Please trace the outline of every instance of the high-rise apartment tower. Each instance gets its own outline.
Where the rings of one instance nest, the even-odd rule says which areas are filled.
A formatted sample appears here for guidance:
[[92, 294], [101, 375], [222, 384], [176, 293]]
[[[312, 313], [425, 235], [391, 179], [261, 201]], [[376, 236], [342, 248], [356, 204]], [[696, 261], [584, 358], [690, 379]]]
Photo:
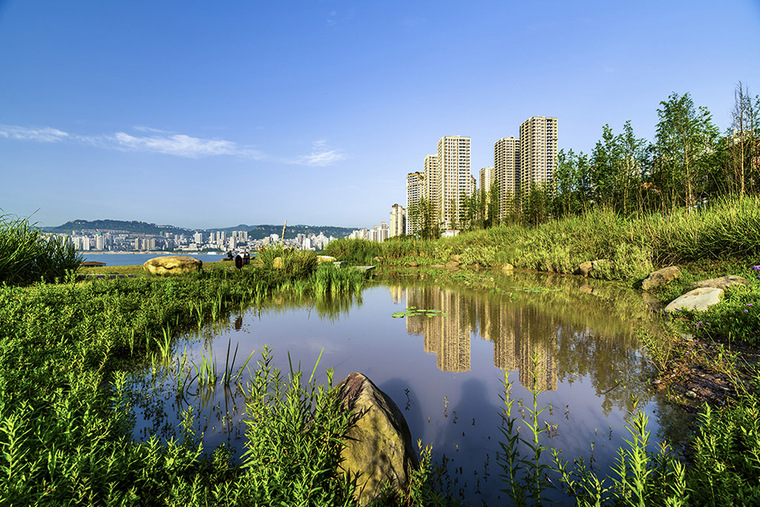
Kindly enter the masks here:
[[[425, 197], [427, 199], [425, 192], [425, 172], [415, 172], [407, 174], [407, 210], [411, 209], [419, 203], [421, 198]], [[413, 224], [411, 220], [407, 220], [405, 231], [407, 235], [413, 235], [419, 230], [419, 224]]]
[[509, 206], [513, 203], [513, 199], [517, 194], [519, 190], [520, 174], [520, 140], [514, 137], [510, 137], [499, 139], [494, 146], [494, 167], [495, 179], [499, 186], [500, 219], [503, 219], [510, 211]]
[[390, 228], [389, 237], [398, 236], [405, 233], [406, 229], [406, 209], [398, 204], [394, 204], [391, 209], [390, 216]]
[[436, 181], [435, 186], [438, 191], [439, 219], [442, 228], [447, 229], [459, 221], [457, 216], [461, 208], [460, 201], [463, 195], [468, 195], [472, 193], [473, 179], [470, 169], [470, 138], [459, 136], [445, 136], [439, 140], [437, 162], [438, 169], [437, 174], [440, 178], [440, 183]]
[[557, 159], [557, 141], [558, 137], [557, 118], [541, 117], [532, 117], [521, 124], [520, 129], [520, 191], [524, 194], [528, 192], [533, 184], [551, 184]]

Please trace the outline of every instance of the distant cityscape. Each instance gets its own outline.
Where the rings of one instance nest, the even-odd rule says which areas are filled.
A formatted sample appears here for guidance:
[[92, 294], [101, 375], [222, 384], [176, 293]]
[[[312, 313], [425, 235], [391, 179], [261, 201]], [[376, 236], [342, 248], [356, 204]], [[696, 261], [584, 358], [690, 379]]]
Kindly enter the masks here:
[[406, 208], [396, 203], [392, 205], [388, 222], [383, 221], [371, 229], [360, 229], [351, 233], [348, 237], [379, 241], [402, 234], [413, 235], [419, 232], [420, 224], [408, 219], [408, 211], [423, 199], [431, 205], [439, 228], [446, 235], [457, 234], [453, 229], [457, 215], [463, 207], [462, 198], [472, 196], [478, 189], [482, 192], [498, 188], [499, 218], [503, 219], [510, 211], [515, 202], [515, 198], [523, 196], [535, 185], [548, 185], [552, 184], [558, 153], [558, 122], [556, 117], [534, 116], [522, 123], [519, 128], [519, 138], [505, 136], [494, 143], [494, 165], [481, 168], [478, 180], [471, 174], [470, 137], [454, 136], [444, 136], [438, 142], [437, 153], [428, 155], [424, 159], [422, 170], [408, 173], [406, 178], [407, 200]]
[[322, 232], [310, 234], [299, 233], [283, 240], [279, 234], [271, 234], [264, 238], [254, 239], [249, 237], [249, 232], [244, 230], [230, 231], [198, 231], [190, 233], [181, 233], [165, 232], [161, 234], [149, 234], [137, 232], [111, 231], [82, 229], [66, 233], [47, 233], [51, 235], [61, 236], [69, 239], [79, 252], [145, 252], [164, 251], [190, 253], [204, 252], [251, 251], [277, 243], [303, 250], [322, 250], [330, 242], [336, 239], [333, 235], [327, 236]]

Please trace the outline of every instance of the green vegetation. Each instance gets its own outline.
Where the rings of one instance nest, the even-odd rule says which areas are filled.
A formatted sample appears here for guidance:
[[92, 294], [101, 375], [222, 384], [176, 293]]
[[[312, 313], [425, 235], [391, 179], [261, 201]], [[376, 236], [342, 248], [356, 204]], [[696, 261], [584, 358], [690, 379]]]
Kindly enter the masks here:
[[57, 237], [47, 238], [42, 235], [41, 231], [26, 219], [17, 218], [9, 215], [0, 215], [0, 283], [17, 284], [28, 284], [42, 280], [50, 282], [59, 279], [64, 279], [68, 273], [76, 270], [83, 259], [76, 251], [73, 245], [69, 242]]
[[[142, 443], [131, 439], [130, 376], [148, 363], [154, 372], [172, 358], [172, 343], [178, 334], [195, 329], [234, 310], [263, 301], [298, 279], [289, 271], [264, 268], [240, 270], [221, 269], [173, 277], [143, 277], [24, 286], [3, 284], [0, 288], [0, 430], [0, 496], [3, 504], [63, 504], [256, 505], [275, 494], [288, 505], [334, 505], [348, 502], [352, 487], [333, 466], [345, 426], [334, 406], [334, 390], [309, 383], [301, 385], [299, 371], [291, 371], [289, 381], [270, 368], [266, 355], [259, 362], [257, 372], [246, 389], [250, 448], [242, 466], [234, 465], [225, 447], [206, 453], [191, 429], [192, 414], [188, 412], [184, 431], [165, 442], [155, 436]], [[211, 355], [203, 357], [195, 367], [185, 364], [181, 371], [194, 370], [196, 376], [178, 375], [177, 389], [187, 388], [187, 382], [197, 382], [199, 388], [212, 388], [218, 382], [228, 385], [241, 377], [230, 368], [230, 349], [222, 372]], [[345, 294], [357, 289], [357, 285], [330, 280], [330, 273], [340, 276], [332, 266], [319, 269], [314, 269], [307, 277], [319, 277]], [[295, 459], [286, 452], [288, 441], [307, 454], [316, 449], [324, 458]], [[294, 270], [303, 275], [305, 263], [293, 263]], [[305, 292], [317, 293], [309, 284]]]
[[496, 266], [508, 263], [521, 268], [560, 273], [573, 273], [583, 262], [601, 260], [589, 276], [598, 278], [624, 280], [633, 283], [646, 277], [653, 268], [676, 263], [695, 263], [708, 258], [711, 262], [744, 260], [760, 252], [760, 198], [747, 196], [742, 198], [723, 198], [696, 211], [678, 210], [667, 216], [626, 217], [607, 209], [594, 209], [580, 215], [550, 221], [534, 227], [519, 225], [502, 225], [488, 229], [474, 231], [451, 238], [424, 240], [409, 238], [393, 238], [381, 243], [358, 240], [337, 240], [329, 244], [326, 252], [340, 259], [360, 263], [373, 263], [375, 257], [380, 257], [386, 265], [407, 265], [413, 261], [421, 265], [444, 264], [457, 254], [464, 265]]

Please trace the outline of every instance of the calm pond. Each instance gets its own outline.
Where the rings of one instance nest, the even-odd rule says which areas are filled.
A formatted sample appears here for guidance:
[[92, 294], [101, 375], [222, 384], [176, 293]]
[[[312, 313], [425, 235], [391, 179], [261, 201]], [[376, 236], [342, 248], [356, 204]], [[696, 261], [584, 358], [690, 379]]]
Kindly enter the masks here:
[[[433, 445], [434, 461], [447, 463], [446, 481], [452, 493], [469, 504], [506, 502], [498, 463], [504, 372], [513, 383], [512, 397], [532, 404], [532, 352], [539, 353], [539, 406], [551, 406], [541, 416], [552, 427], [544, 444], [559, 449], [566, 460], [580, 458], [604, 474], [629, 435], [624, 421], [635, 400], [649, 416], [653, 451], [658, 440], [671, 438], [679, 426], [671, 410], [648, 390], [646, 378], [649, 366], [640, 349], [638, 330], [656, 330], [656, 320], [637, 293], [601, 282], [566, 277], [521, 273], [496, 278], [494, 291], [443, 287], [421, 280], [374, 282], [353, 300], [311, 302], [278, 297], [265, 308], [244, 310], [179, 341], [179, 356], [186, 352], [189, 363], [200, 364], [202, 355], [215, 357], [219, 371], [225, 368], [228, 346], [238, 350], [234, 368], [240, 368], [251, 353], [270, 345], [276, 366], [288, 373], [288, 357], [309, 376], [321, 352], [317, 375], [324, 382], [326, 368], [334, 368], [336, 383], [355, 370], [366, 375], [395, 401], [409, 424], [413, 440]], [[190, 386], [179, 401], [166, 381], [163, 401], [157, 406], [160, 388], [143, 389], [143, 402], [136, 401], [136, 438], [145, 438], [153, 434], [168, 435], [178, 427], [181, 411], [193, 404], [195, 430], [210, 447], [227, 442], [240, 455], [244, 450], [243, 399], [219, 385], [213, 391]], [[439, 311], [410, 316], [407, 308]], [[249, 366], [260, 356], [257, 351]]]

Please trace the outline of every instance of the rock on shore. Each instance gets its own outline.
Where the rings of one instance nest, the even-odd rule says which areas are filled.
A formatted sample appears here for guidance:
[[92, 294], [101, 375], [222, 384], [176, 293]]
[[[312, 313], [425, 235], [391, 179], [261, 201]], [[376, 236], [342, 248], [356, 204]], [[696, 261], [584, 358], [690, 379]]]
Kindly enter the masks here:
[[391, 398], [384, 393], [368, 378], [360, 373], [355, 372], [348, 375], [339, 385], [344, 410], [353, 410], [353, 419], [342, 455], [343, 460], [341, 467], [351, 478], [357, 477], [357, 485], [355, 498], [360, 505], [367, 505], [380, 497], [383, 492], [383, 485], [388, 484], [391, 491], [397, 494], [403, 494], [408, 488], [412, 470], [419, 466], [419, 461], [412, 444], [410, 431], [403, 415]]
[[193, 257], [187, 256], [161, 256], [150, 259], [143, 264], [143, 268], [152, 274], [158, 275], [161, 274], [178, 274], [199, 271], [202, 267], [202, 261]]

